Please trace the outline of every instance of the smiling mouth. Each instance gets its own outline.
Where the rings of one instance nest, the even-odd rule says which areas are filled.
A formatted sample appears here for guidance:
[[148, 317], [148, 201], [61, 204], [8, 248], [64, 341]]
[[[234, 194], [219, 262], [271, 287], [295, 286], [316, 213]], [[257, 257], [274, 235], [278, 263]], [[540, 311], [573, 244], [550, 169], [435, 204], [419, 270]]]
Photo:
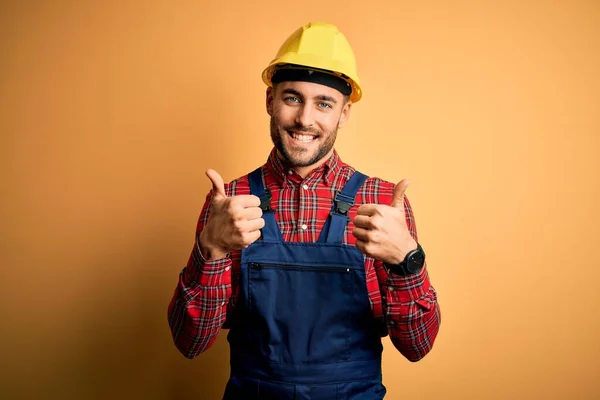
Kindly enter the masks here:
[[315, 140], [318, 136], [316, 135], [304, 134], [291, 131], [287, 131], [288, 134], [295, 140], [302, 143], [309, 143]]

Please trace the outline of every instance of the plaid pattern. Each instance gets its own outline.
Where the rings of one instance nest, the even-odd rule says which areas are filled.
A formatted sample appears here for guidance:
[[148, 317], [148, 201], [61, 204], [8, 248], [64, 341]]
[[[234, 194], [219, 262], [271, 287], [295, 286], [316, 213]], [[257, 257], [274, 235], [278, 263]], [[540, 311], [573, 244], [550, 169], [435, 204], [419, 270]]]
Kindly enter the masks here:
[[[234, 311], [239, 293], [238, 281], [241, 251], [232, 251], [228, 258], [212, 261], [203, 260], [198, 243], [198, 238], [208, 217], [212, 190], [207, 196], [197, 224], [196, 244], [192, 250], [187, 266], [180, 273], [178, 282], [168, 308], [168, 320], [175, 345], [184, 356], [194, 358], [209, 348], [214, 342], [221, 328], [228, 329], [235, 321]], [[441, 316], [435, 289], [431, 286], [426, 267], [418, 275], [406, 277], [388, 274], [382, 262], [365, 256], [365, 266], [368, 292], [373, 313], [376, 317], [385, 319], [392, 343], [409, 360], [416, 361], [425, 356], [431, 349], [438, 332]], [[304, 180], [294, 172], [286, 170], [273, 149], [262, 169], [265, 183], [272, 195], [272, 204], [276, 211], [276, 218], [285, 241], [306, 242], [316, 242], [330, 211], [334, 192], [342, 188], [355, 170], [343, 162], [336, 151], [326, 163], [311, 172]], [[394, 184], [377, 178], [369, 178], [358, 191], [355, 204], [349, 211], [349, 216], [353, 219], [360, 204], [368, 203], [391, 204]], [[247, 175], [225, 185], [226, 194], [230, 196], [251, 194]], [[409, 201], [405, 196], [405, 205], [407, 224], [414, 239], [418, 241], [415, 221]], [[354, 245], [356, 238], [352, 235], [353, 223], [349, 221], [343, 242]]]

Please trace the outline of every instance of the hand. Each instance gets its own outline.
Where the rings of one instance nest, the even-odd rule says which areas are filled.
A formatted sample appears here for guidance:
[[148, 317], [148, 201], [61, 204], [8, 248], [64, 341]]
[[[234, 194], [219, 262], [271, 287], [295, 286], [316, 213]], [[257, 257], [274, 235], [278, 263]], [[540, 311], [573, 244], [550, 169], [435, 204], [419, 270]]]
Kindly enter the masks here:
[[238, 250], [247, 247], [261, 237], [260, 229], [266, 225], [262, 215], [262, 211], [260, 207], [260, 199], [253, 195], [245, 195], [226, 197], [223, 179], [216, 171], [209, 169], [205, 173], [212, 183], [213, 195], [211, 201], [208, 220], [200, 236], [200, 244], [203, 256], [209, 260], [221, 259], [233, 250]]
[[355, 228], [352, 232], [357, 239], [356, 244], [357, 248], [366, 255], [389, 264], [397, 264], [403, 261], [408, 253], [417, 248], [417, 243], [411, 235], [406, 220], [404, 201], [405, 191], [410, 182], [402, 179], [394, 188], [393, 199], [390, 206], [377, 204], [363, 204], [357, 209], [358, 214], [354, 219]]

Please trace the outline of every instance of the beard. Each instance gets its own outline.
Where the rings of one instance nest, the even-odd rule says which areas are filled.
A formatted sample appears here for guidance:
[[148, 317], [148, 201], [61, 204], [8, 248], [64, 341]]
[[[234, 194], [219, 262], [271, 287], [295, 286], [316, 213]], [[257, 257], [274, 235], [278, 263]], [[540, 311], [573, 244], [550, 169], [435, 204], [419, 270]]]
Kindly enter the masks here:
[[[270, 120], [270, 131], [272, 142], [277, 149], [285, 164], [290, 167], [306, 167], [314, 164], [327, 155], [333, 147], [336, 139], [338, 128], [337, 123], [334, 130], [325, 133], [320, 130], [296, 124], [281, 126], [276, 116], [272, 116]], [[300, 133], [308, 133], [319, 136], [313, 140], [323, 140], [318, 146], [316, 150], [310, 150], [303, 147], [288, 148], [283, 144], [282, 135], [289, 135], [288, 131], [294, 131]]]

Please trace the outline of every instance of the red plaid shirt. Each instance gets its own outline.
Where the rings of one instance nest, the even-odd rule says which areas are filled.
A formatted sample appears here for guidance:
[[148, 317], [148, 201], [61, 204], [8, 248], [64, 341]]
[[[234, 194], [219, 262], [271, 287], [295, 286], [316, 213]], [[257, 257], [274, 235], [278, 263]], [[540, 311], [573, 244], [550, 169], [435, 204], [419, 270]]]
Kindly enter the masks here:
[[[196, 242], [187, 265], [180, 273], [179, 280], [168, 308], [168, 320], [175, 345], [185, 357], [194, 358], [209, 348], [214, 342], [221, 328], [227, 329], [239, 295], [239, 272], [241, 251], [232, 251], [228, 257], [219, 260], [205, 261], [199, 249], [198, 238], [207, 220], [212, 190], [207, 196], [197, 226]], [[365, 256], [366, 283], [373, 312], [376, 318], [385, 318], [392, 343], [409, 360], [418, 361], [430, 351], [438, 332], [441, 316], [435, 289], [431, 286], [426, 267], [418, 274], [411, 276], [401, 276], [388, 273], [381, 262]], [[263, 169], [266, 185], [271, 194], [278, 224], [286, 241], [305, 242], [316, 242], [331, 209], [333, 193], [342, 188], [355, 170], [343, 162], [336, 151], [326, 163], [314, 170], [304, 179], [291, 170], [286, 170], [273, 148]], [[349, 216], [353, 219], [360, 204], [369, 203], [391, 205], [394, 184], [377, 178], [368, 178], [357, 193], [355, 205], [349, 210]], [[227, 196], [251, 194], [247, 175], [224, 185]], [[415, 221], [407, 197], [405, 203], [407, 225], [414, 239], [418, 241]], [[356, 239], [352, 234], [353, 225], [350, 221], [346, 229], [344, 243], [354, 244]]]

